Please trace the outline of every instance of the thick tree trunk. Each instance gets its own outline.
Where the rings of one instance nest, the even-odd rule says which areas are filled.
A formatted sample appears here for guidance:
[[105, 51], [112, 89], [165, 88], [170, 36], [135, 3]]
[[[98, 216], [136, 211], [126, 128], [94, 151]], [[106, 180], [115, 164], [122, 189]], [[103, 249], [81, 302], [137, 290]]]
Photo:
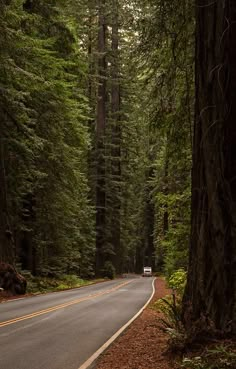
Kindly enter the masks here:
[[97, 140], [103, 137], [105, 132], [106, 118], [106, 73], [107, 69], [106, 54], [106, 30], [107, 26], [106, 25], [105, 6], [106, 4], [105, 0], [99, 0], [99, 15], [98, 46], [98, 73], [99, 79], [97, 107]]
[[111, 205], [112, 209], [112, 218], [111, 229], [112, 238], [111, 242], [114, 247], [115, 256], [114, 261], [115, 268], [118, 273], [122, 273], [123, 265], [123, 254], [124, 250], [121, 248], [120, 239], [120, 230], [121, 226], [120, 211], [121, 210], [120, 191], [121, 168], [120, 161], [120, 143], [121, 139], [120, 118], [120, 92], [119, 69], [119, 11], [118, 7], [119, 5], [118, 0], [112, 0], [112, 52], [111, 71], [112, 75], [111, 96], [111, 113], [112, 135], [111, 163], [112, 171], [112, 189], [113, 193], [112, 196], [113, 200]]
[[[166, 196], [169, 194], [168, 174], [169, 170], [169, 163], [168, 152], [166, 153], [165, 166], [165, 176], [164, 178], [165, 182], [164, 187], [164, 191], [163, 191]], [[163, 234], [165, 237], [169, 229], [169, 218], [168, 205], [166, 202], [165, 207], [165, 211], [163, 217]]]
[[23, 294], [25, 294], [27, 285], [26, 279], [16, 271], [14, 267], [8, 264], [0, 262], [0, 287], [6, 292], [12, 295]]
[[105, 182], [105, 149], [104, 140], [106, 121], [106, 72], [107, 68], [106, 57], [106, 31], [105, 0], [99, 0], [99, 16], [98, 23], [99, 21], [98, 40], [98, 71], [99, 81], [97, 101], [97, 116], [96, 125], [97, 133], [96, 131], [97, 145], [97, 172], [96, 195], [96, 272], [98, 275], [104, 264], [104, 254], [105, 230], [105, 209], [106, 205]]
[[150, 266], [155, 270], [155, 253], [154, 238], [153, 234], [154, 230], [154, 216], [155, 214], [154, 209], [154, 205], [150, 200], [147, 202], [146, 215], [146, 219], [147, 239], [147, 245], [146, 254], [145, 258], [147, 262], [145, 265]]
[[191, 324], [203, 315], [213, 322], [216, 328], [223, 332], [232, 331], [236, 334], [236, 2], [231, 0], [213, 2], [206, 7], [205, 1], [196, 0], [196, 110], [194, 132], [192, 191], [192, 223], [190, 253], [190, 260], [187, 285], [184, 298], [184, 316], [186, 325]]
[[3, 122], [5, 118], [4, 113], [0, 111], [0, 261], [11, 262], [9, 263], [14, 263], [15, 255], [14, 249], [15, 251], [13, 235], [11, 228], [8, 210], [7, 191], [6, 175], [5, 164], [5, 155], [4, 138], [3, 131], [4, 133]]

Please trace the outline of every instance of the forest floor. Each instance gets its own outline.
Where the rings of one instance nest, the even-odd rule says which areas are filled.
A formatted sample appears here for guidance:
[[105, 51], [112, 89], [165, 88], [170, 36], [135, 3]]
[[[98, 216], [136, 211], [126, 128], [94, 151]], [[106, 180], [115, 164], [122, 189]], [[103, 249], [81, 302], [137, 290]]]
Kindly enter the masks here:
[[57, 279], [55, 278], [46, 278], [34, 277], [27, 279], [27, 290], [26, 294], [22, 295], [13, 295], [6, 291], [0, 291], [0, 303], [5, 301], [28, 297], [36, 295], [49, 293], [54, 292], [59, 292], [69, 290], [71, 289], [84, 287], [93, 284], [100, 283], [104, 282], [108, 280], [103, 278], [91, 280], [83, 280], [75, 276], [71, 276], [75, 278], [65, 275], [64, 278]]
[[152, 300], [148, 306], [138, 318], [131, 324], [124, 334], [119, 337], [98, 360], [95, 367], [97, 369], [177, 369], [178, 367], [174, 360], [175, 360], [174, 356], [168, 351], [168, 337], [161, 328], [160, 318], [163, 318], [163, 314], [157, 311], [152, 308], [153, 303], [171, 293], [171, 291], [166, 287], [166, 283], [163, 279], [158, 277], [155, 281], [155, 293]]

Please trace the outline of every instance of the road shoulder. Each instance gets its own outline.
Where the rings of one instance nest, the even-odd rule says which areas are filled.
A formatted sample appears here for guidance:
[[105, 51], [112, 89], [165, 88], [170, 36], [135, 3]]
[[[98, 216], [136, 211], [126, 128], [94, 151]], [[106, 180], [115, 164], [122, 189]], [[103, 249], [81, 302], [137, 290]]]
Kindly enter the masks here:
[[106, 351], [97, 361], [93, 368], [100, 369], [157, 369], [174, 369], [175, 367], [171, 357], [166, 354], [168, 337], [161, 331], [158, 320], [161, 316], [161, 314], [155, 311], [150, 307], [153, 302], [167, 295], [170, 291], [166, 288], [165, 281], [158, 277], [155, 281], [155, 293], [151, 302], [148, 306], [142, 313], [129, 327]]

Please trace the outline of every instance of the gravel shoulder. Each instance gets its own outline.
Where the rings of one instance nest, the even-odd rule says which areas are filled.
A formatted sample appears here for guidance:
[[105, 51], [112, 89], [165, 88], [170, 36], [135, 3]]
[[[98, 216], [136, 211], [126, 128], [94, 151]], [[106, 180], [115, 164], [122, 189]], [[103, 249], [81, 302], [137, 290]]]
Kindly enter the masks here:
[[98, 360], [95, 366], [96, 369], [175, 369], [176, 367], [174, 361], [168, 352], [167, 354], [168, 338], [160, 328], [159, 320], [162, 316], [162, 314], [155, 311], [151, 308], [152, 303], [170, 293], [170, 290], [167, 289], [165, 281], [158, 277], [155, 281], [155, 293], [151, 302], [147, 308], [143, 312], [131, 325], [108, 349]]

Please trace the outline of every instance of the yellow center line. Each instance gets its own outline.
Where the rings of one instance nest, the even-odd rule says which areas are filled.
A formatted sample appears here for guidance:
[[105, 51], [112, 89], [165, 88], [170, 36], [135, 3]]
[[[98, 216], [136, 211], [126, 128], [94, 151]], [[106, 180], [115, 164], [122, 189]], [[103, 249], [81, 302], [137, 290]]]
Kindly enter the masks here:
[[89, 300], [96, 297], [111, 293], [132, 282], [133, 280], [129, 281], [127, 281], [112, 288], [108, 290], [98, 293], [92, 294], [88, 296], [74, 300], [73, 300], [69, 302], [58, 305], [42, 310], [29, 314], [9, 320], [1, 322], [0, 323], [0, 328], [9, 325], [22, 321], [36, 317], [45, 314], [61, 309], [77, 304], [81, 302]]

